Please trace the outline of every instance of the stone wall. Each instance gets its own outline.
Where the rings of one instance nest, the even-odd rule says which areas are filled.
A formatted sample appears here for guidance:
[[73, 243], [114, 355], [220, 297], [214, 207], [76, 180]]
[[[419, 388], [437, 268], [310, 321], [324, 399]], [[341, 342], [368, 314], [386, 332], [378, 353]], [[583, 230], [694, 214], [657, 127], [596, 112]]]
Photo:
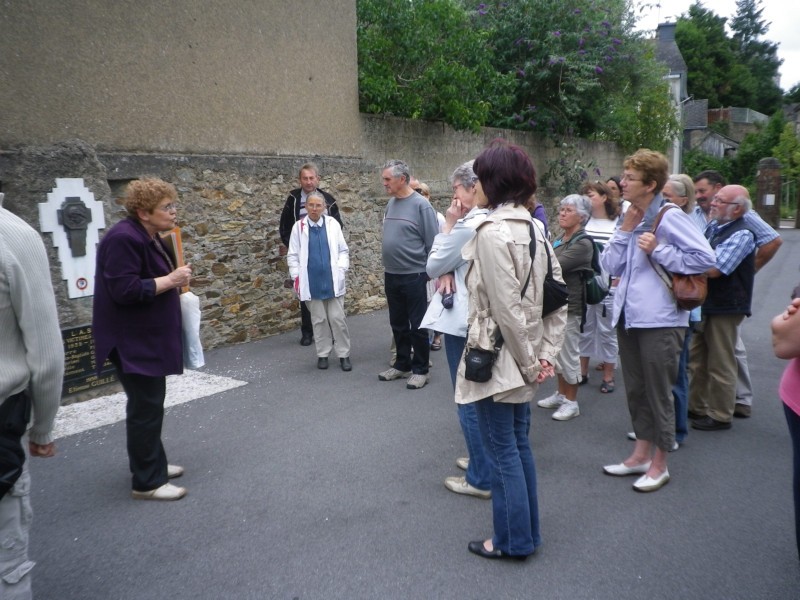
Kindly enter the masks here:
[[[44, 202], [57, 177], [82, 177], [95, 198], [104, 203], [108, 228], [125, 216], [118, 201], [130, 179], [154, 175], [173, 183], [179, 190], [179, 221], [186, 260], [193, 265], [192, 289], [201, 299], [203, 314], [202, 339], [206, 348], [251, 341], [300, 326], [298, 303], [286, 286], [288, 275], [284, 248], [278, 234], [279, 216], [289, 191], [297, 187], [297, 173], [307, 157], [99, 152], [86, 142], [70, 141], [46, 147], [27, 147], [0, 154], [0, 183], [6, 194], [5, 206], [39, 229], [37, 203]], [[351, 263], [345, 307], [350, 314], [374, 310], [385, 306], [381, 257], [382, 215], [388, 200], [380, 183], [380, 168], [387, 157], [407, 160], [416, 175], [433, 187], [435, 209], [444, 212], [451, 198], [448, 176], [456, 166], [478, 154], [488, 141], [503, 136], [527, 149], [541, 172], [554, 149], [535, 136], [519, 132], [487, 129], [476, 135], [454, 131], [441, 124], [362, 116], [363, 158], [315, 157], [322, 173], [321, 187], [337, 197], [345, 224], [344, 233], [350, 247]], [[62, 327], [79, 326], [91, 322], [91, 298], [68, 300], [49, 234], [43, 235], [49, 249]], [[585, 154], [606, 173], [620, 173], [622, 156], [612, 145], [585, 142]], [[538, 198], [552, 209], [557, 199], [541, 194]]]

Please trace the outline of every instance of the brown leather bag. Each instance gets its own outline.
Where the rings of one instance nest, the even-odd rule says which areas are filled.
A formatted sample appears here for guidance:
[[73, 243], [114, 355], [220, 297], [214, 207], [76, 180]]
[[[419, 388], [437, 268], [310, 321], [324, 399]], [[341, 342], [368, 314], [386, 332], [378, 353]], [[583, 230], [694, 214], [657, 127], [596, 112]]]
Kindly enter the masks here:
[[[679, 309], [691, 310], [703, 304], [707, 295], [707, 277], [706, 273], [691, 274], [670, 273], [663, 267], [650, 259], [651, 265], [670, 291]], [[664, 213], [671, 208], [680, 208], [676, 205], [667, 203], [660, 210], [653, 224], [652, 231], [654, 235]]]

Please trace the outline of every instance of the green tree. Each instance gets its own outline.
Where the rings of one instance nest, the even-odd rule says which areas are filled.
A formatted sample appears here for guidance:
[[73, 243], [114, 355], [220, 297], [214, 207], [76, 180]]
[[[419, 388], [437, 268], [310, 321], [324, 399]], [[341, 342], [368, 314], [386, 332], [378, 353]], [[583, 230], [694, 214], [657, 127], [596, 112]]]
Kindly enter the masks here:
[[455, 0], [407, 0], [391, 3], [380, 0], [357, 0], [358, 25], [359, 99], [360, 109], [364, 112], [443, 121], [458, 129], [476, 130], [486, 123], [491, 110], [501, 112], [510, 99], [514, 77], [497, 72], [492, 63], [492, 49], [487, 45], [488, 33], [473, 27], [467, 14]]
[[725, 30], [726, 19], [703, 7], [699, 2], [689, 7], [688, 16], [683, 15], [677, 20], [675, 35], [676, 42], [687, 66], [687, 87], [689, 95], [697, 99], [708, 99], [709, 106], [714, 108], [726, 106], [730, 106], [729, 97], [731, 88], [736, 88], [737, 106], [749, 106], [747, 94], [752, 85], [744, 70], [736, 62], [736, 58], [730, 41]]
[[784, 96], [784, 104], [796, 103], [800, 103], [800, 83], [793, 86]]
[[800, 179], [800, 142], [797, 137], [793, 123], [786, 123], [780, 136], [778, 143], [772, 150], [772, 155], [780, 161], [782, 166], [782, 175], [790, 179]]
[[750, 107], [765, 114], [771, 114], [782, 105], [782, 91], [775, 82], [782, 62], [777, 55], [778, 44], [761, 39], [769, 30], [769, 24], [762, 19], [761, 0], [736, 0], [737, 12], [731, 22], [734, 48], [738, 63], [746, 67], [752, 77], [754, 89], [754, 97]]
[[777, 56], [777, 45], [761, 38], [768, 30], [769, 24], [762, 19], [761, 0], [737, 0], [737, 13], [730, 22], [732, 37], [726, 31], [726, 18], [717, 15], [697, 2], [689, 7], [688, 14], [679, 17], [676, 28], [676, 40], [688, 70], [688, 93], [698, 99], [707, 99], [711, 108], [736, 106], [750, 108], [765, 114], [772, 114], [781, 105], [781, 91], [775, 81], [781, 61]]
[[465, 0], [464, 4], [471, 12], [476, 27], [489, 33], [496, 71], [515, 76], [516, 84], [510, 109], [502, 113], [492, 112], [489, 123], [495, 126], [539, 132], [549, 137], [558, 148], [558, 157], [549, 162], [542, 176], [542, 184], [559, 193], [571, 193], [594, 166], [590, 157], [582, 156], [575, 138], [601, 139], [618, 143], [628, 152], [644, 146], [664, 150], [680, 129], [664, 77], [668, 70], [654, 59], [653, 44], [634, 31], [635, 20], [627, 0], [574, 0], [567, 4], [559, 0], [528, 0], [484, 2]]
[[758, 162], [762, 159], [771, 156], [774, 148], [778, 145], [786, 122], [782, 111], [778, 111], [770, 119], [758, 132], [749, 134], [743, 139], [731, 164], [731, 182], [752, 187], [755, 181]]

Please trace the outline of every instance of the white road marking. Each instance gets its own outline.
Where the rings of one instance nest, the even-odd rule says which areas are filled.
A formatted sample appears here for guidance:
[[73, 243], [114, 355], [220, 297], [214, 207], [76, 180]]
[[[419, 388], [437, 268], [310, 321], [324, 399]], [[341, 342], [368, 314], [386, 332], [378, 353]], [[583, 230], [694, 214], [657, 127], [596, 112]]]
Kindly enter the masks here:
[[[106, 396], [61, 407], [57, 415], [54, 430], [54, 438], [58, 439], [78, 433], [124, 420], [125, 416], [126, 397], [124, 391]], [[166, 408], [246, 385], [248, 382], [197, 371], [188, 370], [182, 375], [167, 376]]]

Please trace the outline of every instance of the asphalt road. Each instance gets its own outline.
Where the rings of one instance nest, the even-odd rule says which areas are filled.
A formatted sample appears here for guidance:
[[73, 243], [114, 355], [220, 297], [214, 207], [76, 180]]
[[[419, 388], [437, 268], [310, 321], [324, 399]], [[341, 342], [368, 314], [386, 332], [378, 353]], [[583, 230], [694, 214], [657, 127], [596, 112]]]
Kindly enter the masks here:
[[[754, 315], [743, 325], [756, 396], [752, 419], [737, 420], [728, 432], [691, 432], [684, 447], [670, 456], [671, 483], [655, 494], [638, 494], [631, 489], [633, 478], [605, 477], [600, 466], [626, 458], [631, 446], [624, 433], [631, 428], [620, 374], [614, 394], [599, 394], [599, 373], [580, 392], [581, 417], [567, 422], [553, 421], [549, 411], [535, 407], [531, 434], [538, 470], [544, 546], [525, 563], [486, 561], [467, 552], [467, 542], [491, 535], [491, 502], [453, 494], [443, 487], [444, 477], [460, 474], [453, 461], [465, 453], [443, 352], [433, 353], [432, 383], [420, 391], [406, 390], [402, 382], [378, 382], [377, 373], [387, 367], [390, 332], [386, 311], [350, 318], [354, 371], [344, 374], [333, 360], [329, 371], [317, 371], [314, 349], [299, 346], [297, 332], [207, 353], [206, 372], [248, 381], [248, 385], [170, 408], [165, 423], [164, 439], [170, 461], [186, 466], [187, 498], [175, 503], [131, 501], [122, 422], [60, 439], [57, 458], [32, 461], [34, 519], [31, 549], [36, 600], [411, 598], [676, 599], [800, 599], [800, 566], [794, 542], [790, 444], [776, 387], [785, 363], [772, 355], [768, 321], [788, 303], [789, 292], [800, 281], [800, 231], [782, 230], [784, 245], [775, 259], [758, 275]], [[553, 383], [546, 384], [537, 397], [552, 393]]]

